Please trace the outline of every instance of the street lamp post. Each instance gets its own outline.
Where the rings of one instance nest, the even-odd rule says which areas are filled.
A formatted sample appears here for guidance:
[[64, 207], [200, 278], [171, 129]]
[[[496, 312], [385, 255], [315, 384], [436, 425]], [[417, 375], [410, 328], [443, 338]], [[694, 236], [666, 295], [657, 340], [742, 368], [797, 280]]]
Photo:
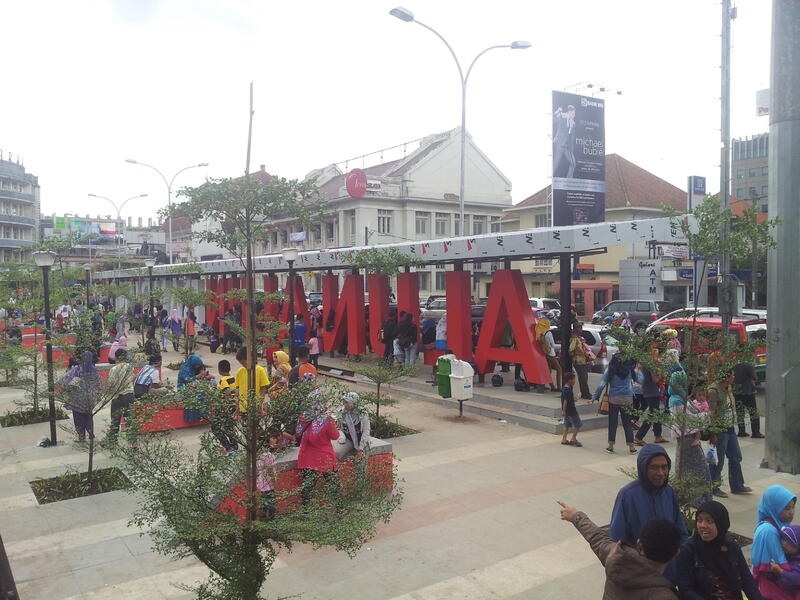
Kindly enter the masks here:
[[169, 264], [173, 264], [172, 243], [172, 224], [171, 207], [172, 203], [171, 198], [171, 194], [172, 186], [177, 176], [186, 170], [194, 168], [205, 167], [209, 165], [209, 163], [199, 163], [195, 165], [190, 165], [177, 171], [170, 180], [157, 168], [149, 164], [132, 159], [126, 159], [126, 162], [143, 166], [150, 168], [157, 172], [161, 177], [167, 187], [168, 193], [168, 206], [170, 210], [170, 213], [168, 225], [168, 243], [167, 250], [169, 257]]
[[294, 263], [300, 254], [296, 248], [284, 248], [282, 251], [282, 256], [289, 266], [287, 284], [289, 288], [289, 316], [290, 320], [289, 325], [289, 347], [290, 363], [293, 367], [295, 358], [295, 329], [294, 306]]
[[52, 353], [51, 332], [50, 298], [49, 279], [50, 270], [55, 261], [56, 255], [53, 251], [38, 251], [33, 253], [33, 257], [37, 265], [42, 269], [44, 302], [45, 324], [45, 335], [49, 413], [50, 429], [50, 445], [54, 447], [57, 443], [56, 418], [56, 411], [54, 393], [53, 357]]
[[87, 310], [89, 309], [90, 299], [91, 272], [91, 266], [88, 262], [82, 266], [85, 272], [86, 284], [86, 306]]
[[466, 96], [468, 79], [474, 65], [481, 56], [494, 49], [503, 48], [518, 49], [522, 50], [530, 48], [530, 42], [523, 40], [514, 41], [510, 44], [496, 45], [488, 47], [476, 55], [470, 64], [465, 75], [458, 59], [453, 49], [441, 34], [431, 27], [415, 19], [412, 12], [402, 7], [396, 7], [389, 11], [391, 15], [405, 22], [414, 22], [433, 33], [445, 44], [456, 64], [462, 87], [461, 110], [460, 155], [459, 194], [459, 208], [460, 230], [459, 235], [466, 235], [464, 208], [465, 208], [465, 173], [466, 151]]
[[152, 257], [147, 257], [144, 261], [148, 269], [149, 295], [149, 315], [147, 321], [147, 327], [153, 325], [154, 298], [153, 295], [153, 268], [156, 263], [156, 259]]
[[[121, 220], [121, 211], [125, 204], [131, 200], [139, 198], [143, 198], [149, 196], [146, 193], [131, 197], [122, 202], [119, 206], [112, 200], [107, 197], [90, 193], [87, 196], [102, 199], [109, 201], [115, 209], [117, 213], [117, 223], [119, 224]], [[121, 257], [122, 243], [118, 243], [118, 269], [121, 269]], [[117, 242], [122, 242], [121, 237]]]

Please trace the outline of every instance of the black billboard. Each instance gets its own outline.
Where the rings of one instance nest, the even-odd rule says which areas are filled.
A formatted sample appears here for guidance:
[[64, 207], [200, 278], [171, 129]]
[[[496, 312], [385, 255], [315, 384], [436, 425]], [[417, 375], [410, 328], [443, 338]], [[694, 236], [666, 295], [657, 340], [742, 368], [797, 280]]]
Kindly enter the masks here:
[[553, 90], [553, 107], [552, 226], [561, 226], [605, 221], [605, 149], [604, 126], [604, 99], [589, 97]]

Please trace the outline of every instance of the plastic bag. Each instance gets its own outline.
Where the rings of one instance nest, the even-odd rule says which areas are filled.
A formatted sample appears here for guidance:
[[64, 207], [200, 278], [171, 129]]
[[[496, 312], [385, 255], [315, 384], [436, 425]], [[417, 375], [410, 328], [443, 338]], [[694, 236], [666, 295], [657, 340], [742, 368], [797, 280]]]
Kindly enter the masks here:
[[708, 449], [706, 453], [706, 460], [709, 465], [718, 465], [718, 457], [717, 450], [716, 446], [709, 444]]

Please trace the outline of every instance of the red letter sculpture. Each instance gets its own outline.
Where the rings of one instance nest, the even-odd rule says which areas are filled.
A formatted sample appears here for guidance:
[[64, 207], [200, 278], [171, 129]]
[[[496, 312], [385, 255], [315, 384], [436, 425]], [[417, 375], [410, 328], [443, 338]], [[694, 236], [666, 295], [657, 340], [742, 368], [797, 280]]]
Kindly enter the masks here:
[[[351, 355], [360, 355], [366, 353], [366, 345], [364, 303], [364, 288], [363, 275], [346, 275], [341, 295], [335, 303], [333, 329], [325, 332], [325, 347], [332, 351], [337, 349], [342, 345], [345, 335], [347, 336], [347, 352]], [[325, 313], [326, 324], [330, 313], [327, 303], [325, 306]]]
[[[524, 370], [525, 378], [529, 383], [542, 384], [551, 382], [550, 371], [539, 344], [535, 344], [533, 328], [535, 319], [519, 270], [498, 270], [494, 274], [482, 328], [476, 351], [475, 362], [479, 373], [492, 373], [497, 361], [502, 361], [521, 364]], [[500, 344], [506, 325], [509, 321], [514, 337], [516, 349], [502, 348]]]

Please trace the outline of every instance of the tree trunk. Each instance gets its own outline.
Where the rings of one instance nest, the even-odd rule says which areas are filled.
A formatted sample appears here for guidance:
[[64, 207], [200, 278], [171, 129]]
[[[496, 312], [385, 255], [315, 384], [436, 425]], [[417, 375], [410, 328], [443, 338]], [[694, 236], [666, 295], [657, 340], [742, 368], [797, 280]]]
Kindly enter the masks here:
[[256, 370], [257, 362], [254, 309], [252, 246], [249, 209], [246, 213], [246, 227], [245, 232], [246, 254], [245, 272], [246, 282], [246, 300], [245, 313], [247, 325], [246, 342], [248, 357], [248, 394], [249, 398], [247, 416], [247, 470], [248, 520], [253, 521], [257, 519], [257, 488], [256, 483], [257, 477], [258, 439], [258, 423], [260, 412], [260, 391], [256, 387]]
[[93, 487], [93, 466], [94, 444], [95, 437], [93, 431], [88, 431], [89, 441], [89, 450], [88, 452], [89, 456], [87, 474], [87, 481], [90, 491]]
[[380, 392], [381, 384], [377, 382], [376, 387], [376, 417], [380, 416], [379, 415], [380, 405]]
[[33, 356], [33, 407], [34, 413], [38, 412], [38, 357], [35, 353]]

